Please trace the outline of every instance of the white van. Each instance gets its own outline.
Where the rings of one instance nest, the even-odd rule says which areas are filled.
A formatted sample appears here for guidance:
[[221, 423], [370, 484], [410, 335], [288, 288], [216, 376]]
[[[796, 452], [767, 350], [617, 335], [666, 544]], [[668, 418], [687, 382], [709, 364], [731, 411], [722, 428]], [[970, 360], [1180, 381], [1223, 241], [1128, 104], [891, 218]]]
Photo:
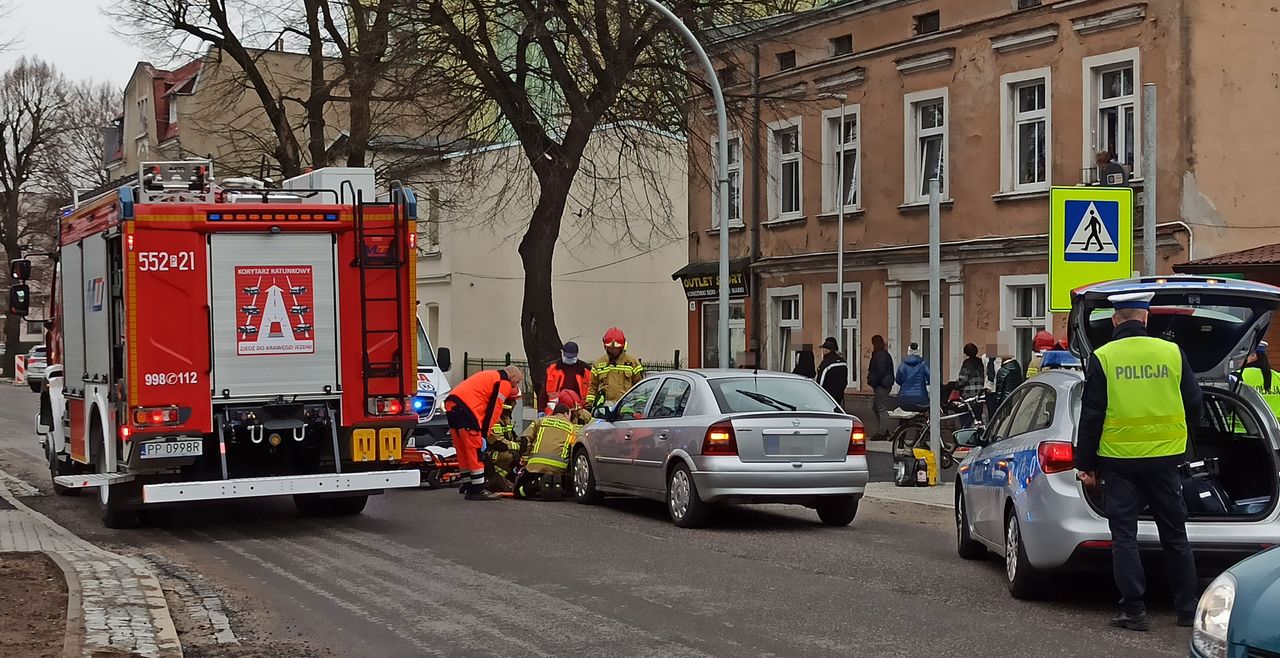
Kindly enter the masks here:
[[420, 320], [417, 324], [418, 341], [417, 350], [417, 388], [414, 406], [419, 416], [419, 422], [409, 445], [411, 447], [424, 447], [440, 440], [449, 438], [449, 430], [444, 411], [444, 402], [451, 389], [445, 374], [451, 369], [451, 357], [449, 349], [444, 347], [434, 350]]

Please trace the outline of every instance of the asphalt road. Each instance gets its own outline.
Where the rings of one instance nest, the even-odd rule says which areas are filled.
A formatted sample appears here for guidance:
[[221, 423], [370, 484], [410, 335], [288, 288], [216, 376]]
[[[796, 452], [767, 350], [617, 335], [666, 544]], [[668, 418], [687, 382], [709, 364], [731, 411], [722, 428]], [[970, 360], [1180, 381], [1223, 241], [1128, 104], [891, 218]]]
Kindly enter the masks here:
[[[1115, 596], [1106, 574], [1060, 579], [1048, 602], [1013, 601], [1004, 590], [1002, 561], [964, 562], [955, 555], [953, 524], [948, 510], [868, 499], [850, 528], [824, 528], [810, 510], [777, 506], [725, 509], [709, 529], [692, 531], [672, 527], [661, 504], [616, 498], [594, 508], [567, 502], [465, 502], [453, 491], [407, 490], [375, 497], [360, 517], [332, 520], [299, 519], [288, 500], [209, 503], [177, 508], [157, 527], [118, 532], [101, 528], [92, 496], [28, 498], [29, 504], [90, 540], [160, 563], [176, 591], [196, 586], [225, 604], [239, 645], [213, 646], [204, 627], [179, 621], [188, 656], [774, 656], [1034, 655], [1038, 656], [1187, 655], [1189, 632], [1175, 627], [1169, 605], [1154, 604], [1154, 631], [1143, 634], [1109, 629]], [[0, 467], [48, 491], [47, 474], [30, 426], [37, 398], [22, 388], [0, 389]]]

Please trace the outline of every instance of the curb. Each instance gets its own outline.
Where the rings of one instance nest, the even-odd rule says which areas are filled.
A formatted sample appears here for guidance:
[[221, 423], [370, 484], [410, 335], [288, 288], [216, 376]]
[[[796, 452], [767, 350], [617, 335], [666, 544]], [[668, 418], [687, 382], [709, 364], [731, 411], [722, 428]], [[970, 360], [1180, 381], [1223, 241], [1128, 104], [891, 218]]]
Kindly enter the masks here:
[[79, 577], [73, 566], [60, 553], [45, 551], [44, 553], [50, 557], [62, 571], [66, 580], [67, 588], [67, 618], [63, 652], [63, 658], [78, 658], [85, 654], [85, 648], [83, 628], [84, 624], [81, 595], [82, 590]]
[[912, 504], [930, 507], [950, 510], [954, 506], [945, 504], [896, 497], [880, 495], [872, 493], [864, 493], [864, 497], [869, 499]]
[[[137, 559], [113, 553], [87, 541], [21, 502], [0, 481], [0, 496], [15, 508], [46, 527], [54, 534], [63, 536], [77, 548], [67, 552], [74, 554], [88, 554], [112, 558], [132, 569], [143, 590], [155, 635], [156, 655], [166, 658], [183, 658], [183, 651], [172, 616], [159, 581], [151, 571]], [[67, 658], [85, 656], [89, 654], [87, 621], [84, 616], [84, 589], [74, 563], [68, 556], [56, 551], [41, 551], [53, 558], [66, 577], [68, 592], [67, 634], [65, 638], [63, 656]], [[99, 647], [93, 647], [93, 655], [100, 655]]]

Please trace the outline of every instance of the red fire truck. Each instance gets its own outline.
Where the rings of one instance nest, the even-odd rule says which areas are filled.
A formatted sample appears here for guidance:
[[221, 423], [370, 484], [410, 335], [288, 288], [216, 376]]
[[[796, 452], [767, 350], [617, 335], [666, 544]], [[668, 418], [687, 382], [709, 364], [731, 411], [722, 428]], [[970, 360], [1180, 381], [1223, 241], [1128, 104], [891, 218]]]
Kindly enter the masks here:
[[[396, 184], [382, 198], [374, 194], [372, 170], [339, 169], [339, 174], [285, 182], [285, 189], [215, 185], [210, 161], [144, 163], [136, 182], [68, 208], [61, 220], [49, 338], [49, 376], [36, 425], [59, 494], [96, 486], [105, 526], [135, 525], [148, 507], [188, 501], [290, 495], [303, 514], [357, 514], [371, 493], [419, 484], [418, 472], [401, 469], [402, 448], [418, 420], [409, 397], [416, 389], [414, 195]], [[308, 187], [319, 179], [330, 187]]]

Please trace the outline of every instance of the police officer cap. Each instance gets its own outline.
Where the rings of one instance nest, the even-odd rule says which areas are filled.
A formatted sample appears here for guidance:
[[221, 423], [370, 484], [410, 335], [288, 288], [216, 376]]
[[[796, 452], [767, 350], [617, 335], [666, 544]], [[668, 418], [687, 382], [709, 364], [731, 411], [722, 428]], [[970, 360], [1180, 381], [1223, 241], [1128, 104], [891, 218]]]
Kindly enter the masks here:
[[1155, 293], [1129, 293], [1112, 295], [1108, 297], [1114, 309], [1133, 309], [1148, 310]]

